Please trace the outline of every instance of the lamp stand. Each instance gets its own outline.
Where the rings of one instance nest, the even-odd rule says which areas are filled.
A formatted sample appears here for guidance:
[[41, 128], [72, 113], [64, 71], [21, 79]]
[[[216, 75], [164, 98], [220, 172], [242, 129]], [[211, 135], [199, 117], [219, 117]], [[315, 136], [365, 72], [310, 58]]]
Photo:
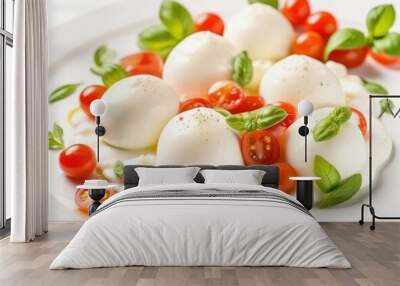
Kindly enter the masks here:
[[95, 129], [95, 133], [97, 136], [97, 161], [98, 163], [100, 159], [99, 142], [100, 137], [105, 135], [106, 131], [105, 127], [100, 125], [100, 116], [96, 116], [96, 125], [97, 125]]
[[309, 133], [309, 128], [307, 127], [308, 123], [308, 116], [304, 116], [304, 125], [300, 127], [298, 131], [299, 135], [303, 136], [305, 139], [305, 162], [307, 162], [307, 136]]
[[[372, 126], [373, 128], [372, 119], [373, 114], [372, 109], [372, 100], [376, 98], [388, 99], [389, 98], [395, 98], [399, 99], [400, 95], [369, 95], [369, 135], [369, 181], [368, 188], [369, 194], [368, 203], [363, 203], [361, 207], [361, 219], [359, 220], [359, 224], [362, 225], [364, 224], [364, 209], [367, 208], [369, 209], [372, 219], [372, 223], [370, 226], [370, 230], [375, 230], [376, 219], [385, 220], [399, 220], [400, 216], [381, 216], [377, 215], [375, 209], [373, 205], [372, 188], [372, 163], [373, 165], [372, 154], [373, 149], [372, 146], [372, 133], [373, 135]], [[392, 113], [392, 115], [395, 119], [397, 115]]]

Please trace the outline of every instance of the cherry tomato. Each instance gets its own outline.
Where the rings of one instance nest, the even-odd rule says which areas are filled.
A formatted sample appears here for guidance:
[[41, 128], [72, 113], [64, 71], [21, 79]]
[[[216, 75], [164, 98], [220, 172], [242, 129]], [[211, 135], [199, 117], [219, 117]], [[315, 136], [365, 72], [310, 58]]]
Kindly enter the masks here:
[[318, 12], [314, 13], [307, 18], [305, 26], [305, 30], [308, 31], [312, 31], [316, 32], [322, 36], [323, 38], [328, 39], [337, 29], [337, 22], [335, 17], [329, 12], [323, 11]]
[[282, 9], [282, 12], [295, 28], [296, 27], [303, 25], [310, 13], [310, 6], [308, 0], [286, 0]]
[[277, 162], [285, 162], [286, 160], [286, 152], [287, 138], [287, 134], [286, 132], [287, 128], [279, 124], [277, 124], [267, 129], [270, 132], [274, 135], [278, 142], [280, 147], [280, 153]]
[[179, 113], [190, 110], [191, 109], [202, 107], [206, 107], [208, 108], [212, 107], [208, 99], [202, 98], [192, 98], [194, 99], [189, 99], [180, 103], [179, 109]]
[[347, 68], [352, 68], [356, 67], [360, 65], [365, 61], [368, 51], [368, 47], [367, 46], [362, 48], [347, 50], [336, 50], [332, 52], [329, 56], [329, 60], [330, 60], [344, 64]]
[[277, 140], [273, 134], [267, 130], [263, 129], [264, 130], [256, 130], [258, 131], [244, 133], [241, 139], [241, 147], [242, 155], [246, 165], [261, 164], [270, 164], [274, 163], [278, 160], [280, 152], [280, 148], [279, 144]]
[[294, 192], [295, 188], [295, 181], [289, 180], [290, 177], [294, 177], [298, 175], [294, 168], [290, 165], [286, 163], [276, 163], [280, 170], [279, 185], [279, 189], [289, 194]]
[[277, 106], [283, 109], [287, 112], [288, 115], [287, 116], [284, 120], [278, 124], [287, 128], [288, 127], [296, 120], [297, 116], [297, 110], [295, 106], [289, 103], [281, 101], [276, 101], [278, 102], [274, 102], [273, 105]]
[[245, 98], [244, 93], [241, 87], [236, 83], [232, 81], [219, 81], [212, 85], [208, 92], [208, 99], [212, 106], [222, 108], [227, 110], [230, 112], [234, 110], [240, 106]]
[[81, 181], [90, 177], [92, 174], [96, 166], [96, 160], [94, 151], [89, 146], [82, 144], [74, 144], [65, 149], [60, 153], [59, 158], [59, 163], [61, 168], [66, 176], [77, 181]]
[[263, 97], [259, 96], [246, 96], [243, 100], [241, 105], [231, 111], [233, 113], [238, 113], [252, 111], [260, 108], [264, 106], [264, 101]]
[[[77, 206], [81, 211], [87, 213], [90, 205], [93, 203], [93, 200], [89, 197], [88, 192], [88, 190], [84, 189], [77, 189], [75, 193], [74, 199]], [[110, 189], [106, 189], [106, 191], [104, 197], [99, 201], [102, 203], [107, 199], [116, 193], [114, 190]]]
[[224, 29], [224, 23], [221, 17], [218, 15], [214, 13], [204, 13], [200, 15], [199, 16], [195, 22], [195, 28], [197, 32], [204, 31], [209, 31], [219, 35], [223, 35]]
[[143, 74], [148, 74], [156, 76], [161, 78], [163, 69], [163, 63], [162, 59], [160, 55], [154, 52], [150, 51], [139, 52], [134, 54], [123, 57], [120, 61], [121, 64], [130, 76], [134, 75]]
[[355, 108], [351, 108], [352, 112], [357, 116], [358, 120], [358, 125], [361, 132], [364, 137], [366, 137], [367, 133], [367, 122], [363, 113], [356, 109]]
[[82, 91], [79, 98], [80, 102], [80, 106], [81, 108], [90, 119], [94, 120], [96, 118], [91, 114], [90, 109], [90, 105], [94, 100], [99, 99], [101, 98], [107, 89], [105, 86], [101, 85], [91, 85], [82, 90]]
[[310, 31], [299, 34], [295, 40], [292, 46], [292, 52], [295, 54], [302, 54], [316, 59], [322, 61], [325, 47], [325, 41], [321, 35], [313, 31]]
[[371, 50], [370, 48], [369, 53], [374, 60], [383, 65], [387, 67], [395, 69], [399, 69], [400, 67], [400, 56], [387, 55], [382, 53], [379, 53], [375, 51], [372, 49]]

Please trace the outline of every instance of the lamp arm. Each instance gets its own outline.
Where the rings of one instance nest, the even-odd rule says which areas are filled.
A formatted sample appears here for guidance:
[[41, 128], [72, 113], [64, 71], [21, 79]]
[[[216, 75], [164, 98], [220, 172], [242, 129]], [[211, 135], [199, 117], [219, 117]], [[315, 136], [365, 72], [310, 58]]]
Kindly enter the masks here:
[[100, 116], [96, 116], [96, 125], [97, 125], [95, 129], [95, 133], [97, 136], [97, 162], [99, 162], [100, 156], [99, 145], [99, 141], [100, 137], [105, 135], [106, 131], [105, 127], [100, 125]]
[[304, 137], [305, 137], [305, 162], [307, 162], [307, 136], [309, 132], [307, 125], [308, 125], [308, 116], [304, 116], [304, 124], [306, 128], [306, 133]]
[[96, 122], [97, 126], [95, 132], [97, 136], [97, 162], [98, 164], [100, 159], [99, 148], [99, 140], [100, 136], [99, 132], [100, 124], [100, 116], [96, 116]]
[[305, 162], [307, 162], [307, 135], [309, 134], [309, 130], [307, 124], [308, 126], [308, 116], [304, 116], [304, 125], [300, 127], [298, 131], [299, 135], [303, 136], [305, 139], [305, 153], [304, 151], [305, 157]]

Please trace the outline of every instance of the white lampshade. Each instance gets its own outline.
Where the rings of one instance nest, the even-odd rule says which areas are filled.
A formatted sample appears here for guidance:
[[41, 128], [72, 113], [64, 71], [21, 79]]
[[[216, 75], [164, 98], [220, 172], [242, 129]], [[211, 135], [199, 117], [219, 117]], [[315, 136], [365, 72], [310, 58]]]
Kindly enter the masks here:
[[101, 116], [105, 114], [106, 110], [106, 105], [105, 101], [101, 99], [96, 99], [98, 100], [94, 100], [90, 105], [90, 111], [93, 115], [97, 117], [97, 116]]
[[307, 100], [303, 100], [298, 103], [298, 112], [300, 116], [308, 116], [313, 112], [314, 108], [313, 104], [309, 101]]

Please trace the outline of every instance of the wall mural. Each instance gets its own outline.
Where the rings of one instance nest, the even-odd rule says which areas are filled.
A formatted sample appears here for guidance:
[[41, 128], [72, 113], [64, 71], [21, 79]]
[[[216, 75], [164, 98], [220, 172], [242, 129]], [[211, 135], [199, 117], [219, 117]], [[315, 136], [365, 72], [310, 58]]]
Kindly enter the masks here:
[[[240, 0], [227, 7], [214, 1], [200, 4], [195, 1], [150, 1], [143, 7], [130, 1], [118, 1], [106, 7], [95, 9], [76, 23], [64, 23], [51, 30], [51, 55], [49, 108], [50, 190], [50, 220], [69, 220], [85, 218], [90, 201], [85, 190], [76, 190], [74, 186], [90, 178], [104, 178], [111, 182], [122, 183], [123, 164], [277, 164], [281, 171], [280, 189], [292, 195], [295, 190], [294, 182], [287, 179], [291, 176], [306, 175], [319, 176], [314, 211], [330, 211], [333, 215], [345, 206], [357, 208], [368, 192], [368, 93], [388, 94], [387, 90], [364, 70], [374, 68], [378, 74], [397, 75], [400, 64], [400, 34], [394, 32], [395, 10], [391, 4], [372, 7], [365, 19], [356, 19], [368, 25], [351, 26], [339, 16], [315, 10], [304, 1], [297, 1], [305, 7], [291, 6], [269, 0]], [[394, 101], [382, 100], [375, 106], [373, 138], [381, 148], [374, 161], [373, 184], [392, 157], [392, 139], [380, 120], [394, 109]], [[90, 103], [101, 97], [108, 104], [102, 123], [107, 131], [101, 142], [100, 164], [95, 161], [96, 142], [94, 118], [89, 109]], [[304, 138], [297, 133], [304, 120], [297, 113], [297, 104], [305, 99], [314, 103], [314, 111], [309, 119], [308, 162], [304, 161]], [[137, 17], [128, 17], [127, 8], [136, 8]], [[77, 37], [68, 41], [62, 37], [73, 32]], [[120, 190], [109, 189], [105, 199]]]

